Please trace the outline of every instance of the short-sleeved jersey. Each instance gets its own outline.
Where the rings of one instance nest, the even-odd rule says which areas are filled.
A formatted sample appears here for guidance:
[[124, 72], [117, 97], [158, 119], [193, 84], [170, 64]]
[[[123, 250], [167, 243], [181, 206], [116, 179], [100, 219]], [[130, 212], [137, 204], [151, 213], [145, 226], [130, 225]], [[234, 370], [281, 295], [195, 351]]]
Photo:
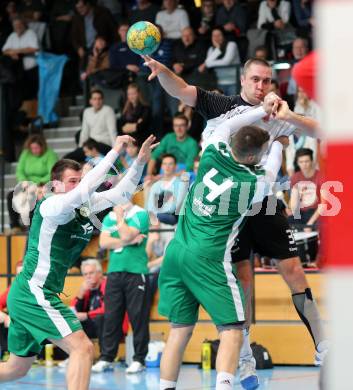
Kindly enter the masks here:
[[[148, 260], [146, 250], [146, 246], [147, 238], [144, 238], [140, 244], [126, 246], [119, 249], [113, 250], [110, 251], [110, 256], [108, 268], [108, 273], [115, 272], [125, 272], [147, 274], [148, 270], [147, 264]], [[136, 228], [141, 234], [145, 234], [147, 236], [149, 228], [149, 216], [147, 211], [135, 205], [128, 212], [125, 218], [125, 221], [128, 226]], [[111, 237], [118, 238], [120, 237], [118, 232], [116, 216], [114, 212], [110, 212], [103, 220], [103, 224], [102, 231], [109, 232]]]
[[175, 239], [196, 255], [209, 258], [218, 261], [230, 260], [230, 251], [246, 214], [250, 207], [257, 187], [258, 180], [265, 174], [261, 169], [248, 167], [235, 161], [231, 153], [230, 146], [224, 142], [217, 142], [208, 145], [202, 155], [196, 180], [189, 192], [179, 219]]
[[[203, 141], [206, 141], [214, 132], [217, 127], [227, 119], [243, 113], [256, 107], [246, 102], [240, 95], [228, 96], [218, 94], [197, 88], [197, 100], [195, 108], [207, 121], [207, 125], [202, 134]], [[271, 144], [277, 138], [282, 135], [289, 136], [296, 130], [296, 127], [282, 120], [273, 119], [266, 121], [261, 119], [253, 124], [269, 132], [270, 137], [268, 150], [264, 155], [261, 161], [261, 166], [265, 163], [267, 159]]]
[[37, 204], [34, 214], [29, 234], [27, 250], [25, 255], [22, 275], [26, 280], [31, 281], [35, 284], [54, 292], [59, 293], [63, 291], [64, 282], [68, 269], [76, 262], [82, 251], [90, 241], [93, 230], [93, 226], [89, 218], [86, 217], [83, 209], [76, 209], [66, 216], [64, 221], [60, 220], [56, 217], [47, 217], [43, 218], [40, 211], [40, 206], [46, 200], [43, 200]]

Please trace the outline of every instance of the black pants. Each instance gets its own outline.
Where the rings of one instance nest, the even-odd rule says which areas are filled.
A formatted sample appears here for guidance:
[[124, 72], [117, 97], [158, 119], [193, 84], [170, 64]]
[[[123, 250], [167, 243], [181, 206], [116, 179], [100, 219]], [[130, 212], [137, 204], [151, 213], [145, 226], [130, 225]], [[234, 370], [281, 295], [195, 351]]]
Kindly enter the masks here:
[[5, 327], [4, 324], [0, 324], [0, 358], [2, 357], [3, 353], [3, 352], [8, 350], [8, 328]]
[[127, 311], [130, 322], [132, 326], [133, 334], [134, 352], [133, 360], [144, 364], [146, 356], [148, 352], [149, 334], [149, 308], [147, 304], [147, 297], [149, 285], [148, 280], [144, 275], [125, 272], [113, 272], [108, 274], [105, 297], [105, 303], [104, 326], [101, 348], [101, 360], [112, 362], [116, 357], [120, 341], [123, 335], [122, 326], [125, 313]]
[[92, 339], [94, 338], [98, 338], [100, 347], [101, 347], [103, 331], [104, 317], [103, 315], [99, 315], [93, 318], [89, 318], [81, 323], [82, 327], [88, 338]]

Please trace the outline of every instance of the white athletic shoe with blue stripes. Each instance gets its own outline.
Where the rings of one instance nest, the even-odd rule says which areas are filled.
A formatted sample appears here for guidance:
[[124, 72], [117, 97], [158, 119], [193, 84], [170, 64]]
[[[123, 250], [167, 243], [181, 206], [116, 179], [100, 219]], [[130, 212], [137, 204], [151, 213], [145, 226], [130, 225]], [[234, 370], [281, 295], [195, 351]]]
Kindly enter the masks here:
[[256, 371], [256, 362], [254, 358], [252, 357], [251, 359], [247, 360], [241, 360], [239, 363], [240, 382], [242, 387], [246, 390], [254, 390], [258, 388], [259, 386], [259, 380]]

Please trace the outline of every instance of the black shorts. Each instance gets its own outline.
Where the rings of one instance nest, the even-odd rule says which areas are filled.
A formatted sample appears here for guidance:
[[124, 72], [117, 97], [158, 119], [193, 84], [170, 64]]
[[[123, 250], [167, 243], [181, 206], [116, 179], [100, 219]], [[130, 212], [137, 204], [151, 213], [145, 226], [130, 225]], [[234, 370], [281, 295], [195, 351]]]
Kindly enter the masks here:
[[287, 218], [283, 213], [277, 201], [274, 197], [266, 197], [261, 205], [257, 205], [261, 208], [257, 214], [253, 216], [245, 217], [247, 218], [236, 240], [231, 252], [232, 262], [239, 262], [243, 260], [249, 259], [252, 251], [261, 255], [280, 260], [298, 256], [298, 250], [290, 227]]

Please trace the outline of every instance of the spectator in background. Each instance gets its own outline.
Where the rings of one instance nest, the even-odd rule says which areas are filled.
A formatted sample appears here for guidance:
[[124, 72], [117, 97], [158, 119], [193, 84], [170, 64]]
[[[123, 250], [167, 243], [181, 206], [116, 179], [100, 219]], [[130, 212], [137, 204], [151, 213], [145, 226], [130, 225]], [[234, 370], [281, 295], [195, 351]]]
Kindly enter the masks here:
[[89, 338], [98, 338], [99, 342], [99, 345], [101, 345], [105, 307], [104, 303], [106, 284], [106, 279], [103, 275], [101, 263], [96, 259], [87, 259], [81, 263], [81, 271], [83, 278], [83, 282], [75, 298], [71, 302], [70, 306], [74, 309], [76, 315], [80, 321], [83, 329]]
[[311, 149], [303, 148], [296, 151], [296, 162], [299, 168], [299, 171], [293, 174], [291, 178], [290, 210], [287, 210], [290, 223], [308, 225], [304, 230], [309, 231], [316, 227], [320, 215], [319, 212], [319, 205], [321, 202], [321, 188], [323, 181], [320, 172], [316, 168], [313, 159], [313, 152]]
[[281, 97], [281, 93], [278, 81], [274, 79], [271, 80], [271, 85], [269, 93], [270, 92], [274, 92], [277, 96]]
[[14, 191], [10, 191], [7, 196], [7, 203], [10, 221], [11, 233], [14, 234], [23, 231], [24, 227], [20, 222], [20, 210], [16, 211], [13, 202], [14, 196], [22, 192], [26, 193], [28, 200], [34, 199], [31, 209], [33, 209], [37, 195], [37, 187], [32, 185], [33, 183], [37, 185], [45, 184], [50, 181], [50, 174], [52, 168], [58, 159], [57, 155], [52, 149], [47, 147], [46, 139], [41, 135], [37, 134], [29, 136], [25, 142], [23, 150], [20, 155], [16, 169], [16, 179], [18, 183]]
[[[287, 147], [285, 152], [286, 156], [286, 166], [287, 172], [290, 177], [298, 170], [294, 163], [295, 161], [295, 155], [298, 150], [303, 148], [312, 150], [312, 157], [314, 166], [317, 166], [317, 157], [319, 146], [317, 139], [306, 135], [302, 133], [297, 135], [295, 133], [289, 136], [289, 146]], [[295, 113], [312, 118], [320, 122], [320, 114], [318, 105], [314, 101], [310, 100], [304, 91], [300, 87], [298, 90], [298, 94], [294, 110]]]
[[93, 6], [92, 0], [76, 0], [76, 8], [77, 14], [73, 16], [72, 25], [71, 38], [73, 46], [77, 53], [81, 61], [81, 65], [83, 66], [87, 55], [92, 48], [97, 35], [105, 38], [109, 45], [114, 38], [114, 22], [111, 13], [105, 8], [98, 6]]
[[94, 139], [99, 145], [99, 152], [105, 155], [105, 154], [109, 152], [117, 136], [116, 123], [116, 119], [114, 111], [110, 106], [104, 105], [104, 96], [103, 92], [97, 89], [92, 89], [90, 96], [90, 103], [91, 107], [86, 108], [83, 113], [82, 126], [79, 136], [78, 148], [72, 152], [68, 153], [65, 157], [80, 162], [85, 162], [85, 157], [82, 146], [83, 146], [84, 142], [90, 138]]
[[133, 81], [139, 71], [142, 62], [140, 56], [139, 56], [130, 50], [127, 44], [127, 32], [129, 28], [129, 24], [126, 22], [122, 22], [118, 28], [119, 41], [111, 46], [109, 50], [109, 56], [110, 66], [112, 70], [118, 71], [122, 73], [122, 77], [127, 81]]
[[227, 39], [232, 40], [240, 36], [245, 34], [247, 29], [247, 17], [246, 12], [237, 0], [223, 0], [222, 5], [217, 11], [216, 16], [216, 26], [222, 26], [227, 35]]
[[41, 0], [21, 0], [18, 4], [17, 9], [19, 14], [28, 22], [35, 21], [39, 21], [42, 19], [44, 8]]
[[[0, 359], [2, 356], [3, 352], [8, 350], [7, 342], [8, 334], [8, 329], [11, 321], [10, 316], [6, 313], [7, 305], [7, 297], [11, 286], [8, 286], [6, 290], [0, 295]], [[16, 276], [22, 271], [23, 267], [23, 262], [19, 260], [16, 264]]]
[[283, 30], [289, 21], [290, 15], [290, 5], [289, 1], [283, 0], [263, 0], [260, 5], [258, 13], [257, 27], [258, 29], [273, 30]]
[[11, 67], [17, 80], [17, 92], [21, 94], [22, 99], [32, 99], [37, 96], [38, 88], [38, 66], [34, 54], [38, 51], [39, 47], [37, 36], [32, 30], [28, 29], [23, 19], [17, 17], [12, 21], [13, 31], [7, 39], [2, 49], [3, 54], [11, 59], [12, 61]]
[[75, 5], [75, 0], [53, 0], [50, 10], [49, 17], [49, 27], [51, 47], [52, 51], [57, 54], [68, 54], [70, 51], [72, 46], [70, 40], [67, 39], [70, 33], [71, 28], [71, 24], [74, 13]]
[[204, 125], [204, 120], [202, 116], [191, 107], [180, 101], [179, 102], [178, 109], [178, 113], [183, 114], [188, 120], [189, 125], [188, 134], [198, 142], [200, 142], [201, 138], [201, 135], [205, 126]]
[[108, 270], [105, 305], [104, 326], [100, 359], [92, 368], [92, 372], [102, 372], [110, 369], [117, 353], [122, 334], [122, 324], [126, 310], [132, 326], [133, 333], [134, 353], [132, 364], [126, 369], [126, 373], [137, 373], [144, 370], [145, 358], [148, 352], [149, 334], [149, 309], [147, 305], [148, 284], [147, 273], [148, 275], [146, 246], [149, 223], [148, 211], [130, 203], [123, 206], [117, 206], [104, 218], [102, 230], [100, 237], [100, 246], [105, 249], [109, 249], [110, 255]]
[[313, 0], [292, 0], [292, 2], [295, 18], [298, 26], [297, 31], [297, 36], [307, 37], [307, 38], [311, 35], [311, 31], [314, 23], [313, 16]]
[[119, 134], [121, 133], [131, 135], [137, 142], [140, 146], [150, 132], [150, 127], [151, 111], [149, 106], [145, 103], [140, 90], [137, 84], [133, 83], [127, 87], [127, 96], [118, 125]]
[[11, 23], [14, 19], [19, 17], [19, 15], [16, 4], [16, 1], [8, 1], [8, 2], [5, 9], [8, 16], [9, 21], [11, 21]]
[[211, 31], [215, 25], [216, 15], [216, 5], [214, 0], [203, 0], [201, 3], [201, 19], [198, 27], [197, 32], [200, 38], [204, 40], [209, 44], [211, 41]]
[[[308, 42], [305, 38], [297, 38], [293, 41], [292, 46], [292, 63], [295, 64], [301, 60], [307, 55], [309, 51]], [[294, 107], [294, 101], [297, 91], [297, 85], [294, 79], [295, 78], [290, 77], [288, 81], [287, 92], [287, 94], [286, 99], [290, 107]]]
[[145, 179], [147, 182], [155, 179], [154, 177], [157, 163], [157, 159], [161, 157], [164, 153], [172, 154], [176, 157], [177, 163], [177, 171], [193, 171], [193, 162], [199, 151], [198, 143], [193, 138], [188, 135], [188, 129], [189, 125], [188, 120], [183, 114], [176, 114], [173, 119], [173, 132], [166, 134], [162, 139], [159, 146], [153, 151], [152, 155], [147, 167], [147, 175]]
[[109, 59], [109, 55], [107, 43], [103, 37], [97, 36], [95, 40], [92, 52], [89, 57], [87, 67], [85, 71], [81, 75], [82, 82], [95, 73], [109, 68], [110, 66]]
[[82, 145], [83, 152], [86, 158], [85, 159], [90, 165], [94, 167], [95, 166], [102, 160], [104, 156], [99, 150], [99, 143], [94, 140], [95, 139], [89, 138]]
[[4, 9], [0, 9], [0, 47], [3, 47], [9, 35], [11, 34], [12, 30], [12, 26], [8, 16], [5, 10]]
[[189, 18], [187, 12], [183, 9], [178, 7], [179, 1], [177, 0], [163, 0], [163, 10], [159, 11], [156, 16], [155, 23], [162, 26], [166, 38], [175, 40], [181, 38], [183, 29], [190, 26]]
[[260, 59], [265, 60], [263, 61], [268, 61], [268, 56], [269, 58], [268, 51], [268, 50], [266, 46], [259, 46], [255, 48], [255, 53], [254, 57]]
[[161, 8], [157, 5], [148, 0], [137, 0], [135, 5], [130, 9], [129, 16], [129, 21], [130, 25], [142, 20], [145, 21], [150, 21], [148, 22], [154, 23], [158, 12]]
[[212, 30], [212, 46], [208, 49], [205, 64], [206, 67], [214, 70], [217, 80], [217, 86], [223, 90], [224, 94], [229, 96], [237, 94], [237, 86], [236, 82], [239, 78], [240, 70], [234, 65], [240, 65], [240, 58], [237, 44], [233, 41], [227, 41], [223, 30], [221, 27], [217, 27]]

